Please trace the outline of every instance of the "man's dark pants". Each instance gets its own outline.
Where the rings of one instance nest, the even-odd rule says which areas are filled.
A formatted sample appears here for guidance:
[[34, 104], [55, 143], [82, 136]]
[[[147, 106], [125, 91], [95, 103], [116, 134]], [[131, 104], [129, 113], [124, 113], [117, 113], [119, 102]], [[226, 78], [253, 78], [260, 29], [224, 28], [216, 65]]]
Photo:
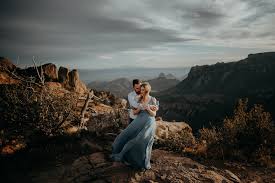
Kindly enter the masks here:
[[134, 119], [130, 118], [129, 117], [129, 123], [128, 121], [129, 125]]

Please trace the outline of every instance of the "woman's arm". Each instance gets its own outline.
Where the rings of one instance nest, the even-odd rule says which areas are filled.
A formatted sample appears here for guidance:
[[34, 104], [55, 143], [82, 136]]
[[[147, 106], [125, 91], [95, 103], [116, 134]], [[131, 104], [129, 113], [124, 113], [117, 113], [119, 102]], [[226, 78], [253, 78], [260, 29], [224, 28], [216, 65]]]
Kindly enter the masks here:
[[151, 116], [156, 116], [156, 111], [151, 110], [149, 105], [145, 108]]
[[157, 101], [155, 97], [153, 97], [152, 100], [153, 101], [153, 105], [150, 105], [150, 109], [153, 111], [158, 111], [159, 109], [158, 104], [157, 106]]

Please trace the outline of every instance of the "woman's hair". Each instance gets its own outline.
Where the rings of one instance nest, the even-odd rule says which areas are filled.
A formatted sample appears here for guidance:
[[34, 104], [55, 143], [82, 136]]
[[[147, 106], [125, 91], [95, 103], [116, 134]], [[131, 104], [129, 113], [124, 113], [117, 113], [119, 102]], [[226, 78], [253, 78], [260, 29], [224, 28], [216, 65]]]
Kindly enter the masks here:
[[141, 84], [141, 88], [142, 86], [144, 88], [146, 93], [149, 93], [151, 90], [151, 84], [150, 86], [149, 82], [145, 82]]
[[[146, 90], [145, 91], [146, 94], [150, 92], [151, 90], [151, 85], [147, 82], [143, 82], [141, 85], [141, 89], [142, 87]], [[143, 96], [141, 96], [139, 100], [139, 102], [141, 102], [143, 98]]]

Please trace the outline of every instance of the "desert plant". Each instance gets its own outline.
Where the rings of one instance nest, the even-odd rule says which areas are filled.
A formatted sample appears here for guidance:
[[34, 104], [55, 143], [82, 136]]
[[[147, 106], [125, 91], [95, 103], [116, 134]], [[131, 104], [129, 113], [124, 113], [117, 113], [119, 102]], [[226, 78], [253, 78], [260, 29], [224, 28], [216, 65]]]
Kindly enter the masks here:
[[206, 146], [208, 147], [203, 150], [207, 151], [202, 153], [206, 155], [209, 157], [213, 157], [213, 156], [221, 158], [225, 159], [224, 158], [224, 154], [222, 146], [222, 143], [224, 139], [220, 128], [216, 128], [214, 125], [211, 129], [209, 128], [203, 128], [199, 130], [200, 137], [199, 138], [197, 147], [198, 146], [208, 145]]
[[0, 120], [3, 126], [1, 127], [7, 135], [7, 132], [14, 135], [23, 134], [26, 136], [32, 135], [32, 134], [37, 132], [42, 135], [51, 136], [59, 134], [63, 132], [62, 126], [68, 119], [73, 116], [75, 106], [78, 98], [77, 98], [76, 94], [64, 90], [63, 92], [53, 90], [53, 89], [48, 86], [39, 87], [30, 83], [22, 83], [14, 85], [1, 85], [0, 88], [1, 92], [0, 96], [1, 100], [2, 115]]
[[128, 125], [128, 114], [126, 110], [117, 108], [113, 108], [113, 112], [112, 110], [109, 114], [99, 114], [92, 117], [87, 121], [87, 127], [89, 131], [89, 132], [94, 133], [98, 136], [103, 136], [107, 134], [112, 134], [115, 136], [123, 129]]
[[205, 141], [207, 144], [212, 145], [216, 144], [223, 140], [222, 133], [221, 135], [220, 129], [219, 129], [215, 127], [210, 128], [212, 129], [207, 128], [203, 128], [199, 130], [200, 136], [199, 141]]
[[168, 138], [162, 139], [157, 139], [154, 146], [155, 146], [169, 150], [182, 153], [186, 147], [192, 147], [195, 143], [195, 138], [192, 133], [186, 130], [182, 130], [181, 132], [169, 134]]
[[208, 129], [204, 129], [200, 130], [200, 138], [206, 141], [208, 147], [208, 151], [215, 152], [217, 153], [213, 156], [220, 157], [220, 152], [218, 149], [222, 148], [223, 152], [226, 156], [238, 159], [255, 161], [259, 161], [262, 159], [272, 159], [273, 154], [272, 156], [272, 151], [274, 148], [275, 140], [275, 132], [274, 123], [272, 120], [270, 113], [265, 111], [262, 105], [255, 104], [252, 108], [248, 109], [248, 99], [240, 99], [237, 104], [236, 108], [232, 117], [228, 117], [224, 119], [223, 125], [218, 131], [216, 128]]

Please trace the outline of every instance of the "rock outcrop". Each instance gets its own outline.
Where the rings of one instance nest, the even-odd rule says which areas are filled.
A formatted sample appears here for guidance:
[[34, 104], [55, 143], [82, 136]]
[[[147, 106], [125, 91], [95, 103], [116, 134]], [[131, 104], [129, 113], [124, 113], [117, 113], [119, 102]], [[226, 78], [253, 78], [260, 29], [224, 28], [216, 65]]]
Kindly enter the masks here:
[[61, 67], [63, 66], [59, 67], [58, 74], [58, 81], [63, 84], [66, 83], [68, 83], [69, 77], [69, 69], [65, 67]]
[[179, 134], [183, 131], [189, 134], [191, 135], [189, 136], [193, 136], [192, 131], [192, 129], [187, 123], [183, 122], [170, 122], [159, 120], [156, 121], [157, 125], [156, 134], [156, 139], [164, 140], [169, 138], [170, 137], [176, 135], [174, 134]]
[[[57, 82], [58, 75], [57, 74], [57, 69], [56, 65], [51, 63], [46, 63], [48, 64], [44, 64], [41, 66], [37, 66], [37, 70], [35, 67], [29, 67], [25, 69], [20, 68], [16, 68], [16, 73], [21, 76], [24, 77], [30, 77], [35, 78], [37, 82], [40, 81], [39, 77], [37, 73], [37, 71], [38, 70], [40, 76], [41, 74], [42, 73], [43, 73], [43, 75], [46, 83], [47, 82]], [[41, 69], [43, 69], [43, 71], [44, 72], [40, 72], [42, 71]]]
[[[29, 67], [25, 69], [20, 68], [15, 66], [10, 60], [2, 57], [0, 57], [0, 84], [15, 84], [20, 82], [20, 78], [22, 80], [31, 80], [34, 82], [41, 82], [39, 77], [43, 72], [44, 82], [52, 82], [47, 86], [56, 86], [60, 84], [66, 89], [72, 91], [82, 94], [86, 93], [88, 91], [86, 86], [80, 79], [78, 71], [75, 69], [71, 71], [70, 70], [66, 68], [61, 66], [57, 72], [57, 67], [55, 64], [49, 63], [42, 65], [37, 67], [37, 69], [34, 67]], [[37, 72], [37, 70], [39, 72], [39, 76]]]
[[10, 60], [6, 58], [0, 57], [0, 84], [15, 84], [21, 82], [17, 79], [13, 78], [11, 73], [16, 69], [16, 67]]
[[6, 69], [11, 72], [15, 70], [16, 68], [16, 66], [11, 62], [12, 61], [8, 59], [3, 57], [0, 57], [0, 70], [5, 70]]
[[78, 71], [75, 69], [71, 71], [70, 71], [68, 75], [69, 77], [69, 87], [70, 87], [75, 91], [79, 93], [85, 93], [87, 90], [86, 86], [80, 79]]
[[57, 81], [58, 76], [57, 73], [57, 68], [55, 64], [49, 63], [47, 64], [45, 64], [37, 68], [41, 71], [41, 67], [42, 67], [45, 79], [45, 81]]

